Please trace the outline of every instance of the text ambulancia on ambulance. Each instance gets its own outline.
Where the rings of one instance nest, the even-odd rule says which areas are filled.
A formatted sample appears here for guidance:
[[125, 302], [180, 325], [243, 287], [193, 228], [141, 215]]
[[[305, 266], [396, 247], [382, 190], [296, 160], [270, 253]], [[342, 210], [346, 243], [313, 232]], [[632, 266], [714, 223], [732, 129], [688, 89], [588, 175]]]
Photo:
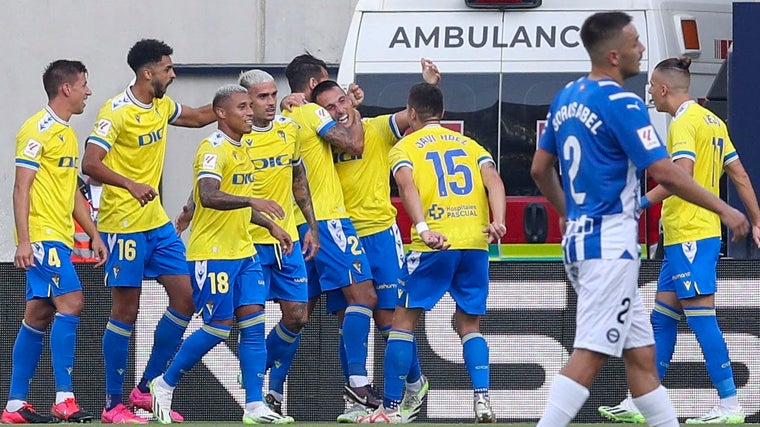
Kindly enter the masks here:
[[[529, 174], [537, 139], [546, 125], [545, 119], [553, 97], [565, 84], [588, 73], [591, 65], [580, 38], [580, 28], [587, 17], [601, 10], [620, 10], [630, 14], [646, 49], [641, 60], [641, 74], [626, 81], [625, 87], [648, 102], [647, 85], [651, 71], [658, 62], [669, 57], [688, 56], [692, 58], [691, 94], [704, 99], [726, 55], [731, 37], [731, 2], [726, 0], [688, 0], [675, 2], [666, 0], [572, 0], [359, 0], [350, 26], [338, 76], [339, 84], [356, 82], [364, 89], [365, 99], [361, 109], [364, 117], [396, 112], [404, 108], [409, 88], [420, 81], [420, 57], [436, 61], [443, 77], [440, 85], [445, 95], [445, 113], [443, 124], [477, 140], [493, 154], [505, 185], [508, 199], [507, 233], [501, 245], [491, 250], [502, 258], [560, 257], [560, 236], [555, 214], [540, 194]], [[645, 250], [657, 242], [659, 215], [651, 209], [641, 220], [640, 240]], [[655, 129], [664, 138], [670, 118], [651, 107], [650, 112]], [[409, 241], [410, 223], [397, 197], [393, 202], [399, 210], [398, 222], [405, 242]]]

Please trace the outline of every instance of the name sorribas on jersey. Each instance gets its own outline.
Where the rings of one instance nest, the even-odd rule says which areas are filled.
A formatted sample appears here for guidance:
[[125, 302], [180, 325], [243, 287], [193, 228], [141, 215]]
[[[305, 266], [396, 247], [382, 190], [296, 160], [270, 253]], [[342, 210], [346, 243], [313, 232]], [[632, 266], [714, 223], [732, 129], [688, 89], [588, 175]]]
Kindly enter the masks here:
[[552, 125], [555, 131], [558, 131], [560, 126], [567, 120], [573, 118], [577, 118], [589, 129], [592, 134], [596, 135], [599, 128], [603, 125], [603, 121], [598, 118], [600, 117], [584, 104], [576, 102], [570, 102], [572, 103], [558, 107], [556, 112], [552, 118]]

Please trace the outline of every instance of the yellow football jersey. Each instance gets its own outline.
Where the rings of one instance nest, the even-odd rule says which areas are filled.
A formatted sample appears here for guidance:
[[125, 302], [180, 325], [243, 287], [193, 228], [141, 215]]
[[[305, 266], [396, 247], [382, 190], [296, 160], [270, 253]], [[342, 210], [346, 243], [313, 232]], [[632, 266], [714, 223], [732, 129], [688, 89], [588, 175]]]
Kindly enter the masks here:
[[[136, 99], [128, 87], [124, 92], [106, 101], [100, 111], [92, 132], [88, 139], [88, 143], [96, 144], [108, 152], [103, 161], [109, 169], [139, 183], [147, 184], [158, 190], [163, 168], [168, 124], [173, 122], [181, 113], [181, 106], [167, 96], [154, 99], [151, 104], [145, 104]], [[162, 206], [160, 196], [143, 207], [126, 189], [104, 184], [98, 220], [98, 227], [100, 231], [111, 233], [127, 233], [151, 230], [167, 223], [169, 219]]]
[[[301, 157], [307, 172], [307, 178], [309, 182], [315, 216], [317, 220], [337, 219], [348, 217], [345, 207], [340, 182], [333, 160], [331, 145], [320, 137], [336, 124], [327, 111], [315, 103], [309, 103], [304, 105], [295, 107], [292, 112], [283, 111], [284, 115], [294, 120], [299, 126], [298, 136]], [[297, 212], [297, 223], [300, 224], [305, 222], [299, 208]]]
[[52, 109], [45, 108], [28, 119], [21, 127], [16, 136], [16, 153], [15, 166], [27, 168], [37, 171], [30, 190], [29, 232], [30, 242], [57, 241], [73, 248], [74, 224], [72, 216], [75, 202], [79, 156], [79, 149], [76, 134], [67, 122], [56, 116]]
[[202, 207], [199, 196], [198, 181], [204, 177], [220, 180], [220, 191], [237, 196], [250, 197], [253, 193], [254, 169], [246, 150], [239, 141], [234, 141], [222, 132], [218, 130], [201, 142], [196, 154], [193, 166], [195, 181], [193, 196], [196, 207], [193, 217], [187, 252], [187, 261], [194, 261], [214, 259], [221, 260], [234, 260], [249, 257], [256, 254], [249, 231], [251, 208], [245, 208], [230, 210], [219, 210]]
[[[393, 172], [404, 166], [411, 168], [414, 182], [420, 194], [425, 219], [431, 230], [439, 232], [447, 237], [452, 249], [488, 249], [487, 235], [481, 231], [489, 225], [489, 207], [485, 189], [480, 170], [481, 165], [487, 162], [494, 162], [492, 157], [483, 147], [473, 140], [458, 133], [437, 125], [431, 125], [410, 134], [397, 143], [389, 153], [391, 167]], [[413, 226], [411, 250], [423, 252], [432, 250], [422, 242]]]
[[388, 153], [393, 146], [402, 136], [391, 114], [363, 120], [364, 136], [364, 152], [360, 155], [351, 155], [344, 152], [334, 151], [334, 162], [339, 176], [345, 202], [345, 207], [358, 235], [362, 237], [377, 233], [387, 229], [395, 223], [397, 211], [391, 202]]
[[[272, 200], [278, 203], [285, 212], [284, 220], [274, 219], [291, 237], [294, 242], [298, 240], [295, 217], [292, 186], [293, 178], [293, 166], [301, 163], [297, 139], [298, 133], [298, 126], [294, 120], [277, 115], [267, 128], [258, 128], [254, 127], [252, 132], [242, 137], [242, 142], [254, 166], [253, 197]], [[279, 243], [265, 228], [251, 223], [251, 234], [255, 244]]]
[[[668, 136], [667, 147], [673, 161], [682, 158], [694, 160], [693, 177], [696, 182], [716, 196], [719, 195], [720, 179], [724, 172], [724, 166], [738, 159], [738, 155], [730, 139], [726, 124], [711, 112], [692, 100], [681, 105], [670, 125]], [[716, 213], [697, 206], [675, 196], [672, 196], [664, 200], [662, 208], [662, 222], [664, 233], [664, 244], [669, 245], [721, 236], [720, 218]]]

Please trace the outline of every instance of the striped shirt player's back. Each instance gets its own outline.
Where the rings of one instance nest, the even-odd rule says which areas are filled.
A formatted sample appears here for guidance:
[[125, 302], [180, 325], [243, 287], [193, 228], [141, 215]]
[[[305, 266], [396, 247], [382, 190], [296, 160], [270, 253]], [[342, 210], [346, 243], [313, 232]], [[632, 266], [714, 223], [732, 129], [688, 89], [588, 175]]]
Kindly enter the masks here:
[[637, 240], [640, 192], [640, 176], [642, 171], [657, 160], [668, 157], [666, 149], [650, 122], [645, 104], [638, 96], [625, 90], [614, 80], [591, 80], [586, 76], [566, 85], [555, 98], [548, 114], [546, 131], [539, 142], [539, 147], [557, 156], [559, 160], [562, 184], [565, 195], [568, 225], [563, 240], [566, 263], [589, 259], [605, 259], [638, 258], [640, 254]]

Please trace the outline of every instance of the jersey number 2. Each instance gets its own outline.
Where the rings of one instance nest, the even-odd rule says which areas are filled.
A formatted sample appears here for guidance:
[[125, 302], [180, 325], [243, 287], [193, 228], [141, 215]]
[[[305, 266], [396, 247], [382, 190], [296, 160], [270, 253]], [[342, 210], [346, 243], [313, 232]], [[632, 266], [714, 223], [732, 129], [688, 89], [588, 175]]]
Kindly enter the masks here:
[[568, 171], [569, 185], [572, 198], [577, 205], [582, 205], [585, 201], [586, 193], [577, 191], [575, 187], [575, 179], [577, 176], [580, 168], [581, 156], [581, 148], [579, 140], [574, 136], [569, 136], [563, 145], [563, 154], [564, 160], [570, 162], [570, 166]]

